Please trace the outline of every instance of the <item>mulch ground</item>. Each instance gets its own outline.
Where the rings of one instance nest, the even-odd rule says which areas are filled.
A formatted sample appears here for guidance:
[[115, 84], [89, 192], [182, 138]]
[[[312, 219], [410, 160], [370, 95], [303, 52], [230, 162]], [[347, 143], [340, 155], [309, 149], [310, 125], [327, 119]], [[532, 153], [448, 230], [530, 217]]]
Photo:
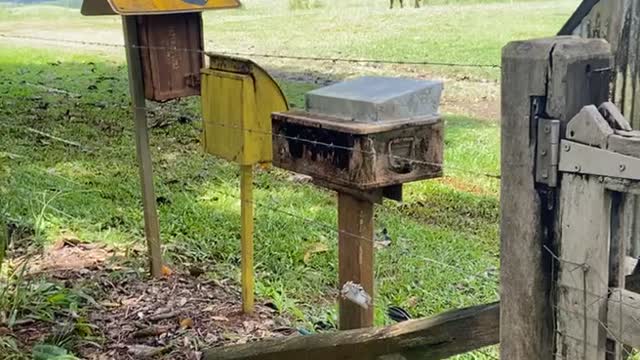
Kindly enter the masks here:
[[[28, 278], [42, 277], [74, 287], [80, 284], [90, 290], [91, 298], [85, 310], [94, 341], [87, 341], [74, 352], [80, 357], [97, 360], [154, 358], [159, 359], [200, 359], [204, 349], [232, 344], [238, 344], [269, 337], [297, 336], [297, 331], [288, 326], [289, 322], [270, 307], [258, 304], [253, 315], [244, 315], [241, 310], [240, 292], [236, 285], [208, 279], [199, 272], [192, 269], [175, 269], [168, 271], [164, 279], [151, 279], [132, 264], [141, 264], [130, 260], [138, 254], [123, 254], [108, 247], [92, 244], [83, 244], [71, 236], [60, 240], [52, 247], [35, 256], [31, 255], [28, 262]], [[38, 321], [27, 321], [10, 329], [0, 327], [5, 333], [14, 336], [22, 344], [36, 344], [50, 337], [55, 330], [54, 324]]]

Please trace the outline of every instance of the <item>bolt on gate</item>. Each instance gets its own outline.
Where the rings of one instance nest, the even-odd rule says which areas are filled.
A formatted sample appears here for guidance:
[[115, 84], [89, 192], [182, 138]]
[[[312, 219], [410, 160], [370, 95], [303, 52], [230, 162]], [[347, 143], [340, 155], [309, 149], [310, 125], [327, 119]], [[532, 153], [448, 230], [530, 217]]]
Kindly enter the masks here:
[[602, 40], [558, 37], [510, 43], [503, 51], [502, 101], [501, 284], [501, 358], [507, 359], [626, 359], [630, 354], [630, 347], [640, 347], [640, 295], [636, 294], [635, 261], [627, 256], [627, 248], [632, 236], [633, 194], [640, 194], [640, 132], [634, 131], [615, 105], [607, 101], [612, 60], [609, 44]]

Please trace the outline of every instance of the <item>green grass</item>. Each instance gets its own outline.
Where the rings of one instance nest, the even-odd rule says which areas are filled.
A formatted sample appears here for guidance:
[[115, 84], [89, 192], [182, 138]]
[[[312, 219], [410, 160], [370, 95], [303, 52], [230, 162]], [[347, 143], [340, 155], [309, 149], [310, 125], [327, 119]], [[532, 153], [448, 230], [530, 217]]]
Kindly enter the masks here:
[[[0, 179], [0, 208], [13, 220], [40, 229], [39, 241], [49, 242], [65, 230], [73, 232], [84, 240], [120, 244], [143, 243], [143, 229], [137, 174], [124, 68], [120, 64], [100, 62], [97, 58], [80, 54], [60, 54], [53, 51], [1, 47], [0, 52], [0, 81], [2, 85], [2, 165], [7, 174]], [[377, 232], [386, 227], [394, 241], [392, 246], [378, 251], [376, 256], [377, 324], [388, 323], [382, 311], [390, 304], [403, 306], [416, 316], [429, 316], [447, 309], [491, 301], [497, 299], [497, 227], [498, 205], [495, 180], [480, 180], [473, 174], [457, 171], [456, 177], [408, 185], [406, 203], [387, 202], [376, 209]], [[167, 244], [167, 256], [177, 264], [185, 261], [211, 264], [211, 276], [239, 279], [239, 208], [237, 167], [201, 153], [197, 140], [200, 127], [195, 100], [156, 106], [155, 116], [174, 121], [180, 115], [186, 115], [195, 121], [152, 130], [152, 147], [158, 196], [163, 198], [159, 209], [163, 241]], [[258, 295], [264, 300], [271, 300], [304, 325], [319, 320], [334, 321], [336, 310], [333, 303], [337, 278], [337, 236], [334, 231], [336, 206], [333, 194], [305, 184], [291, 184], [283, 171], [259, 172], [256, 181], [256, 266]], [[490, 123], [450, 116], [447, 120], [447, 164], [460, 168], [470, 165], [476, 171], [497, 172], [497, 127]], [[291, 104], [301, 105], [303, 93], [314, 85], [282, 82]], [[27, 126], [82, 144], [87, 151], [24, 131]], [[326, 244], [328, 251], [314, 256], [305, 264], [305, 252], [318, 243]], [[37, 83], [83, 95], [78, 98], [28, 85]]]
[[[0, 210], [10, 221], [36, 230], [34, 240], [42, 246], [69, 230], [85, 241], [125, 246], [143, 243], [143, 223], [125, 69], [121, 50], [63, 45], [37, 49], [15, 42], [0, 45]], [[493, 301], [498, 298], [498, 180], [488, 175], [499, 174], [499, 127], [496, 122], [477, 120], [452, 114], [446, 116], [445, 178], [406, 185], [404, 203], [386, 202], [376, 208], [376, 234], [386, 227], [393, 240], [391, 246], [376, 251], [376, 324], [390, 323], [383, 311], [389, 305], [402, 306], [415, 316], [429, 316], [448, 309]], [[443, 5], [448, 0], [433, 0], [421, 9], [387, 10], [387, 1], [341, 1], [337, 6], [321, 0], [322, 7], [292, 10], [286, 0], [245, 0], [243, 9], [205, 13], [207, 49], [305, 55], [498, 64], [501, 46], [513, 39], [553, 35], [578, 4], [573, 0], [526, 2], [459, 1], [454, 5]], [[162, 236], [167, 257], [174, 267], [186, 262], [206, 264], [211, 278], [230, 278], [239, 283], [239, 184], [237, 167], [202, 153], [198, 140], [201, 128], [197, 98], [160, 105], [151, 104], [150, 119], [170, 124], [150, 131]], [[336, 195], [307, 184], [291, 183], [286, 172], [271, 168], [256, 175], [256, 287], [260, 301], [271, 301], [303, 327], [312, 328], [315, 321], [335, 322], [337, 269]], [[119, 17], [85, 18], [73, 10], [45, 6], [9, 7], [0, 12], [0, 32], [116, 43], [121, 41]], [[303, 94], [319, 85], [290, 79], [313, 80], [314, 76], [339, 77], [370, 72], [393, 73], [394, 68], [269, 60], [262, 63], [294, 75], [278, 80], [293, 107], [303, 106]], [[408, 72], [426, 76], [497, 79], [499, 73], [496, 69], [421, 67]], [[71, 146], [27, 131], [28, 126], [77, 143], [82, 147]], [[0, 351], [14, 347], [10, 339], [0, 338]], [[489, 359], [481, 353], [462, 355], [460, 359]], [[327, 248], [304, 260], [310, 248]], [[72, 297], [72, 290], [57, 288]]]
[[[510, 40], [554, 35], [578, 5], [578, 0], [513, 2], [433, 0], [420, 9], [389, 10], [387, 1], [354, 0], [326, 3], [324, 7], [291, 11], [286, 0], [245, 0], [243, 9], [204, 12], [206, 48], [213, 51], [227, 50], [254, 53], [332, 57], [365, 58], [493, 65], [500, 63], [500, 48]], [[122, 41], [118, 16], [94, 17], [82, 17], [78, 11], [47, 6], [13, 8], [0, 12], [0, 33], [19, 33], [49, 37], [118, 43]], [[417, 72], [434, 76], [471, 76], [481, 78], [497, 79], [500, 71], [490, 68], [467, 68], [431, 66], [415, 68]], [[376, 67], [364, 69], [347, 64], [285, 62], [296, 70], [318, 69], [327, 72], [349, 75], [355, 71], [379, 71]], [[275, 59], [258, 59], [269, 64], [281, 64]]]

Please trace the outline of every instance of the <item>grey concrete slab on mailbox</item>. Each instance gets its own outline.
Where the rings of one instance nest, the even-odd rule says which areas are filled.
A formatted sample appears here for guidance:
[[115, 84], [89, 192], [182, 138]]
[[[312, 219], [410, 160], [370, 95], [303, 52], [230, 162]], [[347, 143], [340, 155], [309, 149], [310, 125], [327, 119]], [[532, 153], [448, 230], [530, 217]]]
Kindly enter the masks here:
[[356, 121], [373, 122], [404, 119], [434, 115], [438, 114], [443, 85], [442, 81], [423, 80], [389, 77], [376, 77], [366, 76], [342, 82], [309, 92], [305, 95], [306, 107], [307, 112], [351, 119]]

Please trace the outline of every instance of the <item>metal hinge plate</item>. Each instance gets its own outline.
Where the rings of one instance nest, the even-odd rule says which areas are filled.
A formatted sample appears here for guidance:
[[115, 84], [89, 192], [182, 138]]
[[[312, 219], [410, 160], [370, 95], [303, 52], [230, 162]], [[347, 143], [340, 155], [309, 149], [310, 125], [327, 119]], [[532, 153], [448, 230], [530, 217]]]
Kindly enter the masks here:
[[545, 184], [551, 187], [556, 187], [558, 178], [559, 151], [560, 131], [560, 120], [538, 118], [537, 126], [536, 166], [535, 167], [536, 182]]
[[559, 170], [562, 172], [593, 175], [633, 180], [640, 180], [640, 158], [633, 157], [574, 142], [567, 140], [562, 140], [560, 145], [562, 149], [559, 164]]

